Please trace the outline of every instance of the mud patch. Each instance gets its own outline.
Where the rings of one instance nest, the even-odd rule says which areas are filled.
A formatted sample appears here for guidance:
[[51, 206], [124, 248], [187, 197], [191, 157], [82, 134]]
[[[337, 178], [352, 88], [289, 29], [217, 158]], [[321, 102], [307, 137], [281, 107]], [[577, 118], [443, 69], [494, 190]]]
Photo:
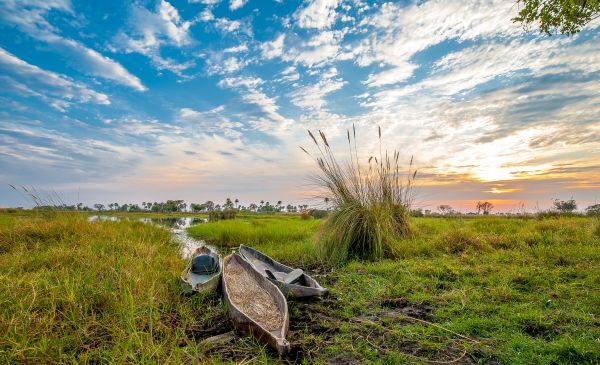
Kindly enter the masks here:
[[291, 351], [285, 356], [285, 360], [289, 363], [301, 363], [306, 361], [310, 363], [314, 362], [314, 354], [318, 352], [322, 347], [330, 343], [339, 332], [339, 324], [341, 317], [334, 312], [340, 307], [337, 298], [330, 295], [322, 299], [317, 299], [294, 301], [289, 301], [290, 325], [288, 340], [291, 345]]
[[217, 315], [192, 326], [186, 329], [185, 333], [188, 339], [192, 340], [198, 343], [208, 338], [226, 333], [233, 329], [230, 324], [226, 317], [222, 315]]
[[359, 365], [364, 363], [360, 360], [356, 358], [352, 357], [348, 355], [338, 355], [333, 358], [329, 359], [326, 364], [335, 365]]
[[410, 317], [429, 321], [433, 320], [435, 308], [427, 303], [411, 303], [405, 298], [396, 298], [392, 299], [386, 299], [381, 301], [382, 315], [388, 317], [395, 318], [403, 315]]
[[551, 339], [557, 335], [557, 331], [553, 325], [548, 323], [541, 323], [537, 321], [528, 319], [526, 320], [522, 320], [521, 323], [522, 331], [531, 337], [538, 338], [542, 338], [547, 340]]

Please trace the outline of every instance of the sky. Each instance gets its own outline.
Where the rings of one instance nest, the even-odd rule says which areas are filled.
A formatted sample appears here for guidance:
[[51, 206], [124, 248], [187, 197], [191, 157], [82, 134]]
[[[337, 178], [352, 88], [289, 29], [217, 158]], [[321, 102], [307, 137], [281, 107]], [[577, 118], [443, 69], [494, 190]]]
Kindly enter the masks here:
[[546, 35], [511, 22], [519, 7], [507, 0], [442, 0], [385, 2], [356, 0], [188, 0], [72, 2], [65, 0], [0, 0], [0, 206], [28, 206], [28, 202], [7, 184], [57, 193], [65, 203], [132, 203], [180, 198], [190, 202], [221, 201], [238, 198], [242, 204], [264, 201], [319, 205], [309, 178], [317, 166], [298, 146], [312, 147], [306, 130], [323, 130], [343, 162], [347, 149], [346, 130], [356, 126], [359, 154], [365, 160], [379, 149], [377, 127], [381, 127], [384, 148], [397, 149], [407, 165], [413, 155], [418, 174], [415, 206], [433, 210], [441, 203], [468, 212], [479, 199], [492, 202], [498, 211], [548, 209], [553, 199], [576, 199], [580, 209], [600, 201], [600, 18], [576, 36]]

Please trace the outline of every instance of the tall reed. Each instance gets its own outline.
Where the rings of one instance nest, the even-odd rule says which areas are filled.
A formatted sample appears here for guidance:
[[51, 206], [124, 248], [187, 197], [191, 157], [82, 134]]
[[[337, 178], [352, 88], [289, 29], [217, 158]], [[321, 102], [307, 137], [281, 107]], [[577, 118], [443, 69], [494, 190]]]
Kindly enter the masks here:
[[399, 164], [400, 154], [396, 149], [391, 154], [382, 148], [381, 127], [378, 128], [379, 154], [368, 158], [366, 164], [361, 164], [357, 151], [356, 130], [353, 125], [352, 134], [348, 129], [347, 136], [349, 151], [349, 160], [342, 163], [338, 162], [324, 133], [320, 130], [318, 139], [310, 130], [309, 134], [316, 147], [317, 153], [315, 157], [304, 148], [299, 147], [315, 160], [320, 171], [316, 178], [316, 183], [325, 190], [333, 208], [322, 228], [318, 237], [318, 245], [325, 259], [334, 263], [342, 263], [351, 259], [374, 260], [394, 256], [393, 243], [397, 239], [411, 233], [409, 209], [414, 197], [413, 193], [417, 170], [413, 168], [412, 156], [406, 173]]

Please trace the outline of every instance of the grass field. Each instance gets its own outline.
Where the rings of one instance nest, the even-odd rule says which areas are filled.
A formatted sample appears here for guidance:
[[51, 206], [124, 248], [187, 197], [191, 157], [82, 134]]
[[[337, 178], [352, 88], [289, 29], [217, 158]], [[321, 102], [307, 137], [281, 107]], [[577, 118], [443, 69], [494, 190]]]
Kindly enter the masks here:
[[166, 230], [138, 222], [88, 222], [86, 216], [74, 214], [45, 215], [20, 212], [0, 214], [0, 363], [77, 363], [120, 362], [169, 363], [292, 362], [350, 364], [369, 363], [394, 364], [430, 363], [480, 364], [599, 364], [600, 356], [600, 221], [583, 217], [528, 219], [491, 217], [465, 218], [415, 218], [413, 237], [395, 243], [396, 259], [372, 263], [353, 262], [338, 268], [327, 266], [313, 251], [312, 242], [322, 220], [302, 220], [294, 216], [244, 217], [231, 221], [203, 224], [192, 227], [189, 234], [220, 246], [225, 254], [240, 243], [248, 243], [284, 262], [305, 268], [332, 291], [330, 296], [316, 301], [289, 301], [291, 354], [282, 360], [247, 337], [236, 338], [233, 342], [212, 347], [201, 340], [231, 330], [217, 295], [183, 296], [177, 279], [185, 264]]

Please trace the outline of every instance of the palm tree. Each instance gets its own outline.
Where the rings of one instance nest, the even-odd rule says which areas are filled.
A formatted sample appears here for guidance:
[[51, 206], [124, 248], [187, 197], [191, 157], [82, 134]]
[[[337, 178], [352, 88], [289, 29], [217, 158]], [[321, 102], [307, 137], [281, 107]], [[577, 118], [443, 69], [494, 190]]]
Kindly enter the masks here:
[[236, 208], [240, 207], [239, 206], [239, 200], [237, 197], [234, 201]]
[[325, 197], [324, 199], [326, 206], [326, 210], [328, 210], [328, 207], [329, 197]]

